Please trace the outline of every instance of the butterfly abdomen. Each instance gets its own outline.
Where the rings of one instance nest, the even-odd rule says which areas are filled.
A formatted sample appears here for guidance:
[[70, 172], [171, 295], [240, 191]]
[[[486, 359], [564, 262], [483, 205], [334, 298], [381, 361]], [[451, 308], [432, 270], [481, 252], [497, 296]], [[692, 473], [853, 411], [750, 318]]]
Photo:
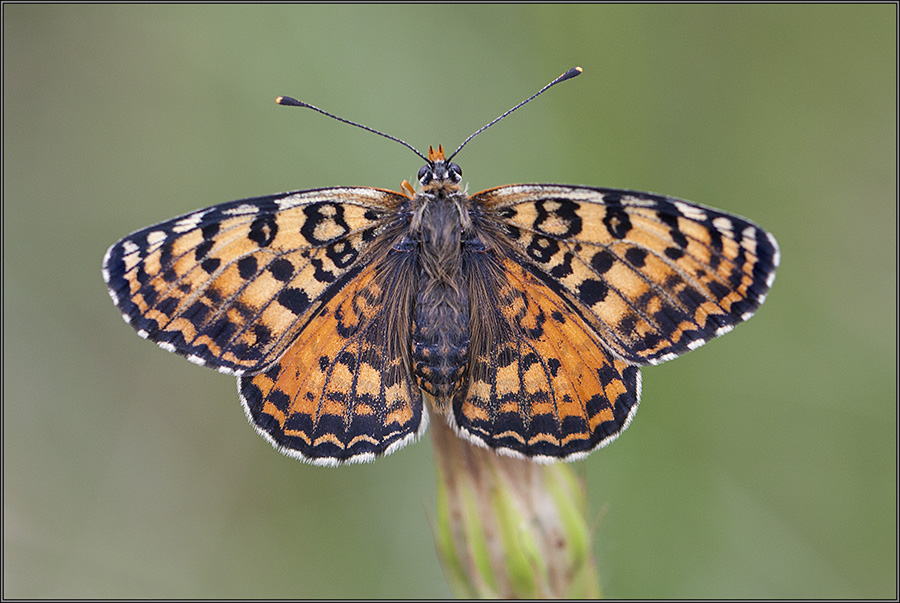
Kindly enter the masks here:
[[461, 382], [467, 363], [470, 339], [468, 322], [469, 316], [467, 304], [462, 304], [458, 296], [452, 291], [432, 291], [432, 295], [422, 293], [418, 296], [412, 331], [412, 355], [414, 372], [422, 388], [440, 401], [449, 398]]
[[420, 387], [433, 396], [439, 407], [444, 407], [462, 382], [468, 361], [470, 340], [468, 295], [461, 285], [462, 257], [462, 228], [458, 200], [442, 195], [437, 195], [422, 203], [411, 232], [418, 242], [420, 274], [412, 327], [412, 354], [413, 370]]

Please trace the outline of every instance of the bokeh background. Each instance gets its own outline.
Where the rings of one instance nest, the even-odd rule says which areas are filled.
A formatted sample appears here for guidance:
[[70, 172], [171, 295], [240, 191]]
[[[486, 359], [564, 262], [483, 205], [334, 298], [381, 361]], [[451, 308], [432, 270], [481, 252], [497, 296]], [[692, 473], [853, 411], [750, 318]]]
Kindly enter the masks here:
[[312, 467], [279, 455], [245, 422], [232, 378], [193, 365], [140, 339], [124, 324], [108, 297], [99, 270], [106, 247], [135, 229], [214, 203], [289, 190], [345, 184], [395, 188], [421, 166], [408, 149], [310, 112], [276, 106], [273, 98], [285, 93], [403, 138], [420, 149], [440, 143], [454, 149], [467, 135], [574, 64], [586, 71], [479, 137], [458, 158], [471, 191], [513, 182], [562, 182], [663, 192], [748, 216], [777, 235], [784, 259], [769, 300], [749, 324], [681, 359], [645, 370], [642, 408], [623, 438], [583, 462], [604, 594], [610, 597], [892, 598], [897, 596], [897, 105], [896, 5], [483, 6], [99, 6], [3, 5], [3, 597], [299, 597], [448, 597], [432, 539], [435, 475], [429, 438], [374, 464], [333, 469]]

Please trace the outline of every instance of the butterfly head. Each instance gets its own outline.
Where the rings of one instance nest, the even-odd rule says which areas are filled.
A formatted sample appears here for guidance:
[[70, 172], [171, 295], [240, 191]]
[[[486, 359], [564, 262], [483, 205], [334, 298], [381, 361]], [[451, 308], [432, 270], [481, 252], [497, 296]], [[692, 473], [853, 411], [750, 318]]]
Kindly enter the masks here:
[[445, 159], [443, 147], [439, 145], [438, 151], [429, 146], [428, 163], [421, 167], [417, 176], [419, 182], [424, 190], [450, 189], [459, 190], [459, 184], [462, 178], [462, 170], [458, 165]]

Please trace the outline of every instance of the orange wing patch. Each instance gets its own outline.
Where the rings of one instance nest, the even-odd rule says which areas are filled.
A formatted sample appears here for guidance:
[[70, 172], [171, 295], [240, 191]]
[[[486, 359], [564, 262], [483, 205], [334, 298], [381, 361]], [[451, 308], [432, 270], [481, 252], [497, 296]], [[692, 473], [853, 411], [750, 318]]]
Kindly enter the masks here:
[[541, 461], [578, 458], [611, 441], [627, 426], [638, 406], [640, 390], [639, 368], [617, 358], [607, 351], [589, 326], [556, 294], [522, 266], [509, 259], [502, 260], [502, 273], [485, 258], [471, 279], [486, 283], [472, 304], [482, 313], [472, 324], [483, 324], [484, 332], [474, 332], [468, 389], [460, 392], [454, 403], [452, 420], [459, 432], [471, 439], [502, 452], [526, 456]]
[[423, 432], [427, 424], [420, 392], [411, 379], [409, 361], [399, 340], [405, 331], [392, 323], [400, 307], [410, 302], [403, 295], [409, 288], [383, 278], [373, 269], [368, 269], [353, 280], [327, 303], [301, 331], [283, 356], [263, 373], [239, 378], [239, 390], [246, 413], [259, 432], [285, 454], [319, 464], [330, 465], [371, 460], [379, 455], [392, 452]]

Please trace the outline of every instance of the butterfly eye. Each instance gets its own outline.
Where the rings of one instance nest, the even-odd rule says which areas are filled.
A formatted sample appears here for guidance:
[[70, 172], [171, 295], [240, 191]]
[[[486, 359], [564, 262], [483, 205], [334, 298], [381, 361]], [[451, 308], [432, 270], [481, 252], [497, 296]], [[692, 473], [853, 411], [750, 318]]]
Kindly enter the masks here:
[[418, 179], [421, 184], [426, 184], [431, 181], [433, 173], [431, 165], [423, 165], [420, 169], [417, 176]]
[[454, 163], [450, 163], [448, 169], [448, 173], [453, 182], [457, 183], [461, 181], [462, 170], [460, 166]]

